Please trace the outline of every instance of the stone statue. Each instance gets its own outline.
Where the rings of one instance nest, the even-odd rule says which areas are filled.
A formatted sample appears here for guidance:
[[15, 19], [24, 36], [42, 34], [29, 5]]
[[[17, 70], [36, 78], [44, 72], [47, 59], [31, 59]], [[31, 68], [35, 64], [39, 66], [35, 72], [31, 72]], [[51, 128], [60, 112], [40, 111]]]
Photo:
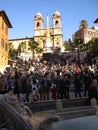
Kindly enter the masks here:
[[7, 130], [53, 130], [52, 126], [52, 122], [58, 121], [59, 119], [59, 117], [55, 115], [54, 116], [46, 112], [41, 112], [34, 114], [32, 112], [29, 108], [22, 103], [19, 102], [16, 95], [14, 95], [12, 90], [10, 91], [8, 91], [10, 92], [6, 94], [1, 96], [0, 99], [0, 128], [7, 128]]

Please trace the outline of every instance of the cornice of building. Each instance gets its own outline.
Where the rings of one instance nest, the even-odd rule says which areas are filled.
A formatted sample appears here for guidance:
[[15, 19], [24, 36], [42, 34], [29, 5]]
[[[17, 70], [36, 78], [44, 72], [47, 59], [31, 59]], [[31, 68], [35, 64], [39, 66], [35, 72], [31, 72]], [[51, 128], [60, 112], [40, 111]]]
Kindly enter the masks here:
[[4, 10], [1, 10], [0, 12], [0, 16], [2, 16], [2, 17], [9, 28], [12, 28], [12, 26], [9, 19], [6, 14]]
[[26, 40], [33, 39], [33, 37], [25, 37], [27, 38], [22, 38], [10, 39], [8, 40], [11, 41], [22, 40]]
[[93, 26], [95, 27], [89, 28], [81, 29], [77, 30], [74, 34], [85, 31], [98, 32], [98, 28], [97, 30], [98, 27], [97, 26]]
[[98, 28], [97, 30], [98, 26], [97, 28], [95, 27], [91, 27], [93, 28], [84, 29], [92, 32], [98, 32]]

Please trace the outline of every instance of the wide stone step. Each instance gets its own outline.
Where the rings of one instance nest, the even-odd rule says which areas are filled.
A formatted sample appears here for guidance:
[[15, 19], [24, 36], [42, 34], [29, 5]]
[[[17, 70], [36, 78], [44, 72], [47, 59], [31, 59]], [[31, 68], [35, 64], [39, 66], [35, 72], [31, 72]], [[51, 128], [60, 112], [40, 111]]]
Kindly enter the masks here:
[[0, 130], [7, 130], [7, 128], [1, 128]]
[[71, 111], [67, 111], [59, 113], [56, 114], [59, 116], [60, 116], [60, 120], [62, 120], [74, 118], [80, 117], [87, 116], [95, 115], [96, 113], [96, 109], [92, 108], [86, 109], [87, 108], [83, 109], [84, 110], [80, 109]]
[[[49, 110], [56, 110], [57, 108], [57, 101], [59, 100], [51, 100], [47, 101], [41, 101], [28, 103], [28, 102], [24, 104], [27, 106], [31, 109], [32, 112], [46, 111]], [[88, 98], [76, 98], [78, 99], [72, 98], [74, 99], [62, 99], [61, 101], [63, 110], [65, 108], [72, 108], [77, 107], [88, 106], [87, 102], [88, 100]]]
[[59, 111], [47, 111], [51, 113], [52, 114], [53, 113], [54, 114], [58, 114], [56, 115], [60, 117], [60, 120], [64, 120], [74, 118], [87, 116], [96, 115], [96, 111], [95, 107], [89, 106], [90, 107], [86, 106], [84, 107], [77, 107], [65, 109], [63, 109]]

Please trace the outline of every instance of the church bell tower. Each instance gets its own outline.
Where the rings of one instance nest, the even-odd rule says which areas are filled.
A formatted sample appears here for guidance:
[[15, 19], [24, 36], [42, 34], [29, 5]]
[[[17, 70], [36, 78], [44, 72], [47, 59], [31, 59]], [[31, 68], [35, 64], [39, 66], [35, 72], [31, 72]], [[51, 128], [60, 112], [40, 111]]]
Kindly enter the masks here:
[[53, 24], [53, 31], [54, 39], [53, 37], [54, 41], [54, 47], [60, 47], [62, 49], [63, 44], [63, 40], [62, 27], [62, 19], [60, 13], [57, 11], [55, 11], [52, 18]]
[[34, 19], [34, 36], [40, 36], [41, 35], [41, 31], [43, 28], [43, 22], [44, 24], [43, 18], [41, 14], [42, 13], [37, 13]]

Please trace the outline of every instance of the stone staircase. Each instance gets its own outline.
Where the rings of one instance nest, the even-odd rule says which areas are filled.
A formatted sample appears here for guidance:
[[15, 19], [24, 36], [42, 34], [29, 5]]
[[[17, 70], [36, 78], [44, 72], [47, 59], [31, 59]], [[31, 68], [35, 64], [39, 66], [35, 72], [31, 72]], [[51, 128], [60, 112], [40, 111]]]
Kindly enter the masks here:
[[96, 115], [96, 108], [91, 106], [87, 106], [83, 107], [79, 107], [67, 108], [60, 110], [55, 110], [45, 111], [46, 113], [50, 113], [52, 115], [57, 115], [59, 117], [60, 121], [74, 118], [83, 117], [89, 116]]
[[[50, 100], [52, 101], [35, 102], [29, 103], [25, 103], [25, 105], [29, 107], [33, 113], [41, 112], [44, 113], [42, 112], [46, 113], [49, 113], [53, 115], [56, 115], [60, 117], [60, 120], [64, 120], [74, 118], [87, 116], [96, 115], [96, 108], [92, 106], [90, 106], [86, 104], [87, 98], [81, 98], [79, 99], [67, 99], [54, 101]], [[58, 108], [57, 106], [57, 102], [60, 101], [59, 104], [61, 101], [61, 104], [60, 103]], [[59, 106], [61, 105], [61, 107]]]
[[[47, 100], [49, 101], [45, 100], [47, 101], [40, 101], [34, 102], [28, 103], [30, 102], [26, 102], [25, 105], [29, 107], [32, 112], [40, 112], [38, 111], [42, 112], [40, 111], [56, 110], [57, 108], [57, 104], [58, 100]], [[62, 104], [62, 109], [70, 108], [79, 107], [88, 106], [88, 104], [86, 103], [88, 100], [88, 98], [76, 98], [78, 99], [72, 98], [74, 99], [64, 99], [60, 100]]]
[[96, 109], [94, 107], [88, 106], [84, 106], [86, 107], [76, 107], [72, 108], [64, 109], [59, 112], [57, 112], [57, 114], [60, 118], [60, 120], [64, 120], [74, 118], [87, 116], [96, 115]]

